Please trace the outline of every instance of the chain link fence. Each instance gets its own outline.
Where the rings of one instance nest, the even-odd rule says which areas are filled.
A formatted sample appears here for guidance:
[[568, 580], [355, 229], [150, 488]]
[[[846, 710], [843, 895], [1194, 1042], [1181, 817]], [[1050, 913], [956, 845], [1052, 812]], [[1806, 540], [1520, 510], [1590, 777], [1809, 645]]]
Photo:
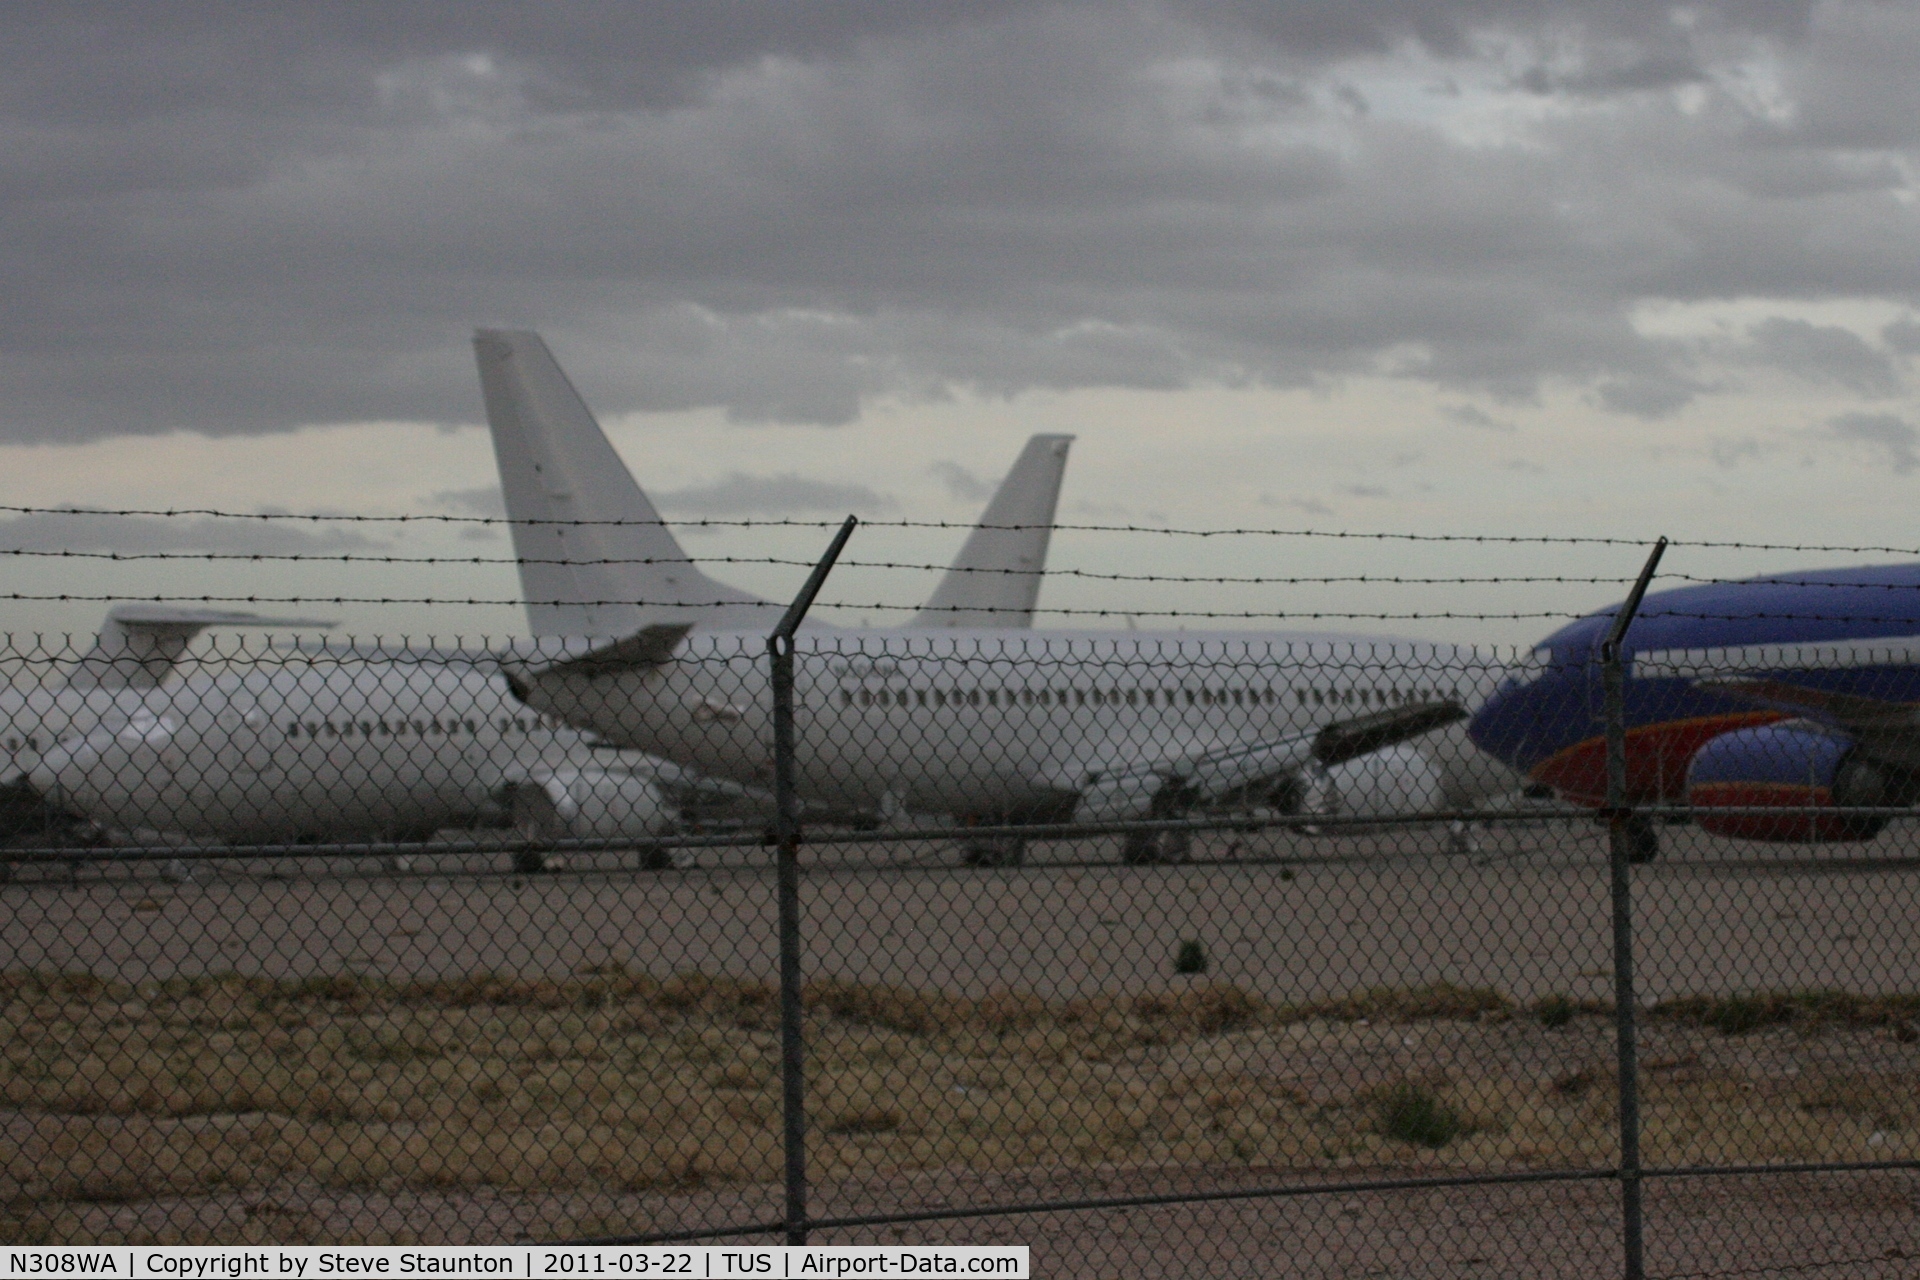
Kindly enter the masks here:
[[[232, 646], [189, 659], [154, 686], [77, 678], [89, 649], [16, 646], [4, 742], [13, 759], [0, 956], [5, 1233], [14, 1242], [292, 1242], [742, 1238], [1024, 1240], [1047, 1274], [1589, 1274], [1618, 1267], [1633, 1231], [1621, 1205], [1644, 1181], [1644, 1274], [1905, 1274], [1920, 1246], [1912, 1205], [1920, 1143], [1920, 916], [1906, 814], [1855, 809], [1879, 834], [1856, 842], [1730, 839], [1658, 808], [1590, 807], [1535, 793], [1472, 742], [1459, 716], [1496, 691], [1518, 655], [1388, 643], [1107, 635], [901, 637], [802, 630], [793, 644], [796, 815], [788, 956], [781, 954], [780, 820], [765, 649], [696, 632], [636, 654]], [[1621, 983], [1614, 877], [1627, 877], [1635, 984]], [[1659, 859], [1630, 865], [1631, 825], [1656, 823]], [[1845, 809], [1772, 803], [1765, 818], [1830, 822]]]
[[[1920, 904], [1905, 796], [1846, 792], [1814, 731], [1748, 702], [1747, 774], [1678, 771], [1679, 789], [1642, 786], [1651, 713], [1623, 660], [1599, 795], [1547, 794], [1478, 743], [1489, 700], [1543, 678], [1538, 658], [1426, 643], [1217, 635], [799, 632], [788, 645], [669, 628], [610, 648], [220, 644], [154, 670], [84, 644], [12, 644], [1, 745], [9, 754], [0, 947], [0, 1233], [12, 1241], [1020, 1240], [1049, 1275], [1907, 1275], [1920, 1255]], [[1607, 662], [1593, 660], [1580, 724], [1534, 726], [1558, 751], [1605, 751]], [[791, 667], [791, 749], [778, 750], [776, 668]]]

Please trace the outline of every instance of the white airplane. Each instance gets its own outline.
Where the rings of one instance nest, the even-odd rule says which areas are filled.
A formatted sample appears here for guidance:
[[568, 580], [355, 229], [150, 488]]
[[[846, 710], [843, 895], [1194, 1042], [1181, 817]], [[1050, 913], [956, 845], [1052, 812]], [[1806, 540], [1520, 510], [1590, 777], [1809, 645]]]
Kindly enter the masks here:
[[[610, 760], [588, 734], [530, 712], [512, 697], [492, 654], [403, 652], [388, 660], [324, 649], [267, 669], [201, 673], [154, 687], [128, 714], [94, 724], [31, 765], [27, 789], [62, 809], [117, 829], [155, 829], [241, 842], [285, 842], [368, 832], [424, 833], [443, 827], [517, 826], [536, 838], [639, 838], [670, 833], [678, 813], [662, 787], [699, 788], [698, 780], [664, 777], [657, 761]], [[659, 578], [696, 573], [535, 335], [482, 332], [476, 339], [489, 415], [500, 450], [504, 494], [514, 526], [535, 633], [595, 625], [651, 598]], [[1030, 618], [1040, 565], [1021, 556], [1043, 556], [1070, 438], [1038, 437], [1024, 450], [982, 523], [968, 541], [929, 606]], [[556, 412], [582, 418], [603, 455], [544, 458], [511, 452], [522, 414]], [[579, 492], [589, 493], [604, 525], [564, 527], [574, 538], [549, 555], [551, 537]], [[735, 618], [772, 607], [714, 583], [711, 604]], [[521, 870], [543, 865], [538, 853], [526, 854]]]
[[193, 639], [209, 627], [331, 628], [332, 620], [270, 617], [244, 612], [140, 603], [113, 605], [90, 647], [76, 658], [57, 646], [25, 655], [28, 667], [42, 667], [44, 679], [17, 672], [15, 682], [0, 688], [0, 753], [6, 758], [0, 781], [0, 843], [65, 842], [87, 834], [72, 814], [50, 806], [19, 780], [47, 754], [99, 731], [118, 732], [170, 698], [162, 689]]
[[[687, 580], [701, 583], [695, 614], [708, 626], [770, 627], [785, 607], [699, 575], [544, 342], [533, 331], [481, 329], [474, 336], [476, 360], [532, 635], [537, 639], [622, 636], [639, 626], [647, 602], [672, 597]], [[959, 626], [990, 618], [1009, 628], [1031, 626], [1072, 435], [1038, 434], [1030, 438], [922, 611], [907, 626]], [[577, 772], [519, 786], [514, 793], [517, 826], [536, 834], [576, 836], [565, 816], [585, 802], [586, 777]], [[711, 781], [643, 756], [623, 766], [647, 775], [692, 808], [714, 794]], [[747, 798], [770, 810], [771, 797], [755, 790]]]
[[[797, 652], [796, 712], [803, 796], [810, 804], [944, 814], [978, 824], [1167, 818], [1250, 798], [1287, 808], [1397, 817], [1472, 805], [1517, 787], [1517, 775], [1467, 743], [1461, 722], [1498, 684], [1500, 665], [1470, 649], [1394, 638], [1303, 633], [1074, 633], [995, 627], [992, 610], [964, 609], [948, 620], [922, 614], [901, 630], [808, 629]], [[643, 594], [574, 622], [583, 631], [625, 637], [507, 666], [514, 693], [531, 707], [619, 744], [748, 786], [771, 781], [771, 696], [763, 643], [772, 611], [701, 573], [662, 526], [648, 524], [624, 554], [649, 561]], [[520, 361], [522, 391], [509, 413], [490, 414], [500, 455], [552, 477], [574, 531], [595, 529], [640, 491], [550, 357], [530, 334], [481, 334], [482, 360]], [[1127, 837], [1129, 860], [1185, 857], [1184, 833]], [[1018, 862], [1025, 844], [1017, 839], [969, 849], [973, 861]], [[577, 560], [602, 559], [603, 546], [567, 542]], [[530, 598], [554, 588], [523, 575]]]
[[[1476, 805], [1518, 786], [1512, 773], [1464, 743], [1458, 725], [1496, 688], [1503, 670], [1470, 650], [1435, 643], [1319, 633], [1175, 634], [963, 630], [939, 632], [808, 632], [797, 641], [796, 718], [802, 797], [814, 805], [949, 814], [963, 824], [1106, 822], [1182, 817], [1233, 804], [1256, 804], [1284, 811], [1401, 819]], [[771, 701], [763, 638], [756, 633], [706, 632], [678, 621], [650, 625], [626, 640], [559, 661], [518, 664], [509, 675], [515, 693], [531, 708], [711, 776], [763, 787], [771, 782]], [[1129, 862], [1185, 858], [1187, 835], [1130, 833], [1124, 849]], [[1018, 863], [1025, 843], [1016, 839], [969, 847], [972, 862]]]

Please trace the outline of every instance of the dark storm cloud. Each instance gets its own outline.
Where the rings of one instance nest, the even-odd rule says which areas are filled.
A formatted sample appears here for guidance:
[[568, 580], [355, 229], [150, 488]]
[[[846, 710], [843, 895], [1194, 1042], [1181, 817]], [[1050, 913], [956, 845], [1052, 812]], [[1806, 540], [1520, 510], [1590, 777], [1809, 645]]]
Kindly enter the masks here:
[[1881, 330], [1881, 340], [1891, 349], [1906, 355], [1920, 353], [1920, 320], [1907, 315], [1888, 324]]
[[[1378, 370], [1518, 403], [1556, 379], [1625, 414], [1667, 415], [1705, 387], [1698, 346], [1642, 336], [1630, 317], [1647, 300], [1920, 298], [1920, 230], [1901, 197], [1915, 126], [1920, 13], [1864, 4], [1455, 3], [1017, 0], [929, 5], [765, 2], [690, 5], [466, 3], [14, 6], [0, 24], [0, 436], [54, 440], [187, 428], [223, 434], [355, 419], [473, 420], [479, 412], [466, 332], [494, 323], [539, 326], [599, 412], [720, 406], [737, 421], [849, 422], [869, 398], [1094, 386], [1303, 385]], [[1756, 331], [1747, 358], [1863, 396], [1888, 395], [1894, 367], [1867, 344], [1779, 329]], [[1498, 94], [1550, 108], [1492, 139], [1448, 133], [1446, 111]]]
[[497, 485], [487, 485], [468, 489], [436, 491], [427, 498], [429, 505], [449, 509], [460, 516], [476, 516], [503, 521], [508, 515], [502, 488]]
[[1468, 404], [1449, 404], [1440, 406], [1442, 416], [1455, 423], [1484, 430], [1511, 433], [1518, 429], [1513, 423], [1496, 418], [1478, 407]]
[[[791, 473], [763, 476], [734, 472], [714, 482], [655, 494], [661, 512], [701, 518], [774, 517], [814, 512], [881, 512], [896, 508], [893, 499], [860, 485], [813, 480]], [[460, 513], [504, 519], [507, 508], [499, 486], [483, 486], [475, 489], [439, 491], [429, 498], [433, 504]], [[488, 526], [472, 526], [476, 530], [485, 530]]]
[[1835, 417], [1827, 425], [1831, 438], [1847, 443], [1866, 447], [1879, 463], [1897, 474], [1911, 474], [1920, 464], [1920, 432], [1900, 418], [1889, 414], [1851, 413]]
[[928, 467], [929, 472], [942, 482], [951, 497], [963, 502], [981, 502], [989, 498], [994, 491], [994, 486], [958, 463], [950, 460], [941, 460]]
[[1851, 331], [1833, 326], [1817, 326], [1806, 321], [1775, 317], [1757, 324], [1750, 331], [1751, 357], [1755, 362], [1775, 367], [1810, 381], [1837, 384], [1863, 396], [1889, 396], [1899, 390], [1900, 384], [1889, 357], [1873, 348]]
[[387, 548], [388, 542], [367, 537], [349, 528], [328, 527], [306, 528], [296, 523], [269, 520], [185, 519], [50, 511], [0, 519], [0, 551], [73, 551], [129, 554], [167, 552], [254, 555], [325, 555]]
[[712, 483], [661, 492], [656, 496], [662, 513], [680, 513], [696, 517], [719, 518], [758, 516], [782, 516], [813, 512], [876, 512], [892, 510], [896, 505], [892, 499], [860, 485], [815, 480], [790, 473], [762, 476], [734, 472]]

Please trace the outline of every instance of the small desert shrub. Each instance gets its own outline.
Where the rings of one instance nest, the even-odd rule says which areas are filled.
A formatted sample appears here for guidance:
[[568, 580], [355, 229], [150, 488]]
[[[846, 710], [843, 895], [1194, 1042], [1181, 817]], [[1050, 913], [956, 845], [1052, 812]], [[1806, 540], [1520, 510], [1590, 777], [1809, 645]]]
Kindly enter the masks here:
[[1206, 974], [1209, 964], [1207, 954], [1201, 942], [1197, 940], [1186, 940], [1179, 943], [1174, 961], [1175, 974], [1188, 975]]
[[1911, 994], [1861, 995], [1847, 992], [1814, 990], [1787, 992], [1765, 992], [1719, 996], [1689, 996], [1666, 1001], [1655, 1007], [1656, 1015], [1709, 1027], [1728, 1035], [1739, 1035], [1771, 1025], [1792, 1024], [1810, 1027], [1825, 1026], [1895, 1026], [1920, 1013], [1920, 996]]
[[1581, 1098], [1604, 1080], [1604, 1074], [1600, 1069], [1590, 1066], [1557, 1076], [1551, 1083], [1550, 1090], [1554, 1095], [1565, 1098]]
[[902, 1120], [900, 1113], [890, 1108], [869, 1106], [844, 1112], [834, 1118], [826, 1128], [829, 1133], [839, 1135], [859, 1135], [889, 1133], [901, 1128]]
[[1787, 1012], [1767, 1001], [1743, 996], [1730, 996], [1716, 1002], [1702, 1019], [1705, 1024], [1726, 1035], [1743, 1034], [1774, 1022], [1786, 1020]]
[[1132, 999], [1131, 1008], [1132, 1015], [1162, 1032], [1180, 1035], [1213, 1035], [1244, 1028], [1264, 1020], [1269, 1010], [1258, 998], [1233, 985], [1210, 985], [1179, 992], [1145, 994]]
[[1299, 1017], [1352, 1021], [1362, 1019], [1470, 1019], [1511, 1013], [1514, 1004], [1500, 992], [1486, 988], [1468, 988], [1444, 982], [1405, 988], [1373, 988], [1356, 991], [1343, 998], [1306, 1004], [1293, 1011]]
[[1568, 997], [1557, 993], [1542, 998], [1535, 1006], [1535, 1014], [1541, 1025], [1550, 1029], [1566, 1026], [1571, 1022], [1576, 1012], [1576, 1007]]
[[1469, 1127], [1459, 1114], [1430, 1086], [1414, 1081], [1400, 1081], [1379, 1090], [1373, 1099], [1379, 1131], [1388, 1138], [1434, 1149], [1442, 1148], [1469, 1131]]

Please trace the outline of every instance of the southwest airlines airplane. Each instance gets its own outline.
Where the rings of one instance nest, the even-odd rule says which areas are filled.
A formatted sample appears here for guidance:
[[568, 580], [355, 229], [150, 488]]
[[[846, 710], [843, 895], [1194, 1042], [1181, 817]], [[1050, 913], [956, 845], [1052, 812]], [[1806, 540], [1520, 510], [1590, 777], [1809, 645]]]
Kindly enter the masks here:
[[[1713, 812], [1717, 809], [1877, 807], [1920, 804], [1920, 563], [1791, 573], [1649, 593], [1625, 640], [1628, 791], [1633, 804], [1690, 804], [1695, 822], [1708, 832], [1740, 838], [1800, 842], [1868, 839], [1884, 827], [1884, 816]], [[1591, 614], [1550, 635], [1473, 718], [1469, 734], [1481, 747], [1575, 802], [1599, 805], [1606, 796], [1599, 646], [1612, 624], [1612, 610]], [[1656, 829], [1643, 817], [1630, 829], [1638, 861], [1658, 855]]]
[[[310, 624], [233, 615], [147, 616], [145, 605], [117, 608], [101, 641], [112, 653], [81, 662], [62, 688], [0, 698], [0, 726], [25, 777], [0, 793], [0, 818], [14, 800], [22, 835], [79, 815], [122, 832], [144, 829], [247, 842], [278, 842], [373, 833], [417, 835], [443, 827], [514, 825], [534, 838], [646, 838], [674, 830], [679, 797], [725, 791], [658, 760], [613, 757], [587, 734], [529, 710], [512, 696], [494, 654], [319, 649], [275, 667], [177, 674], [175, 666], [196, 629], [217, 623]], [[571, 469], [519, 447], [519, 418], [580, 403], [536, 335], [480, 333], [475, 345], [509, 513], [518, 521], [567, 521], [582, 497], [604, 525], [521, 523], [513, 527], [533, 632], [541, 645], [591, 630], [692, 567], [595, 426], [600, 452], [564, 459]], [[929, 602], [927, 617], [936, 624], [978, 610], [1021, 626], [1030, 621], [1071, 437], [1039, 436], [1030, 441]], [[777, 607], [716, 584], [715, 611], [735, 620], [777, 615]]]

